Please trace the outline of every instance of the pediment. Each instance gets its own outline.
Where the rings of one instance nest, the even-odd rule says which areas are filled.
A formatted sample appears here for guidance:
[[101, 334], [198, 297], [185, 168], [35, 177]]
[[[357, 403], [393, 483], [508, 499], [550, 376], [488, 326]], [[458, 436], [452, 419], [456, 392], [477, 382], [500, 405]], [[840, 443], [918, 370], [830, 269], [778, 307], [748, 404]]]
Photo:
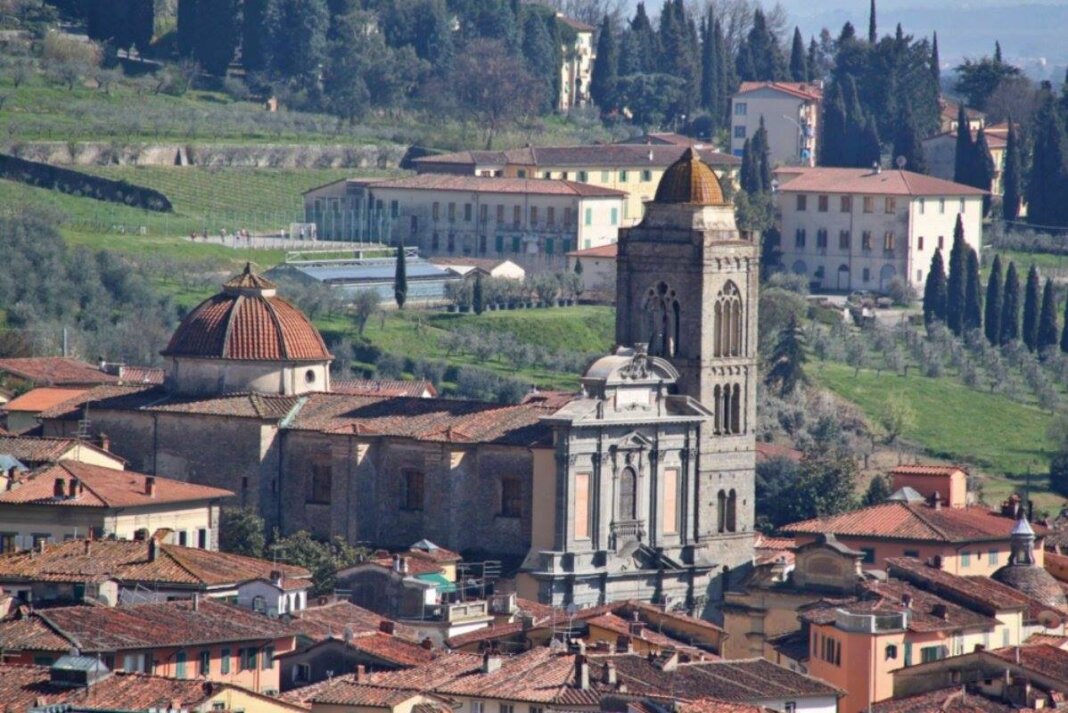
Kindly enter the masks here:
[[633, 450], [650, 449], [655, 445], [653, 441], [644, 435], [636, 431], [632, 431], [615, 442], [612, 446], [618, 450]]
[[633, 541], [623, 546], [616, 554], [609, 568], [618, 571], [655, 571], [660, 569], [675, 570], [683, 568], [681, 563], [659, 551], [641, 542]]

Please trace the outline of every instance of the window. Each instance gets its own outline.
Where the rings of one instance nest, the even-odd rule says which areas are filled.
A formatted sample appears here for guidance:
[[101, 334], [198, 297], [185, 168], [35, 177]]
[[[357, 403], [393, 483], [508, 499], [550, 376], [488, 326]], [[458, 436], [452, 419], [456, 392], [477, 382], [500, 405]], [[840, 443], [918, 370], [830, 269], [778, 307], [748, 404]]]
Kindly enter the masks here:
[[565, 206], [563, 214], [563, 225], [568, 226], [572, 225], [573, 217], [572, 208], [569, 206]]
[[841, 230], [839, 234], [839, 249], [847, 252], [850, 248], [851, 240], [851, 234], [849, 230]]
[[915, 550], [905, 550], [902, 556], [914, 558], [919, 558], [919, 552]]
[[203, 528], [199, 528], [197, 532], [197, 547], [201, 549], [208, 549], [208, 533], [207, 529]]
[[819, 195], [818, 198], [818, 212], [828, 212], [829, 208], [829, 197], [826, 195]]
[[10, 553], [16, 551], [16, 541], [17, 533], [9, 532], [0, 533], [0, 553]]
[[939, 213], [944, 215], [945, 211], [945, 198], [940, 198], [939, 201]]
[[743, 349], [742, 341], [743, 329], [743, 304], [740, 290], [731, 280], [719, 292], [713, 307], [713, 355], [718, 357], [735, 356], [741, 356]]
[[866, 564], [871, 564], [875, 562], [875, 552], [874, 548], [860, 548], [860, 551], [864, 554], [862, 562]]
[[747, 116], [747, 102], [736, 102], [734, 106], [734, 114], [737, 116]]
[[747, 134], [746, 126], [742, 125], [734, 126], [733, 134], [734, 138], [742, 139], [746, 138], [746, 132]]
[[548, 180], [552, 178], [552, 176], [551, 171], [544, 171], [542, 177], [544, 179]]
[[499, 225], [504, 223], [504, 204], [500, 204], [496, 206], [496, 221]]
[[944, 236], [939, 236], [938, 239], [937, 248], [940, 250], [944, 248]]
[[544, 709], [541, 707], [530, 706], [529, 709], [529, 713], [544, 713]]
[[826, 249], [828, 242], [828, 231], [825, 229], [819, 229], [817, 232], [817, 249]]
[[519, 169], [517, 172], [517, 177], [520, 178], [525, 178], [527, 177], [527, 173], [525, 169]]
[[547, 207], [546, 221], [548, 226], [555, 226], [555, 207]]
[[482, 204], [479, 208], [479, 221], [484, 224], [488, 221], [488, 205]]
[[807, 207], [807, 195], [799, 194], [796, 197], [796, 210], [801, 212], [806, 211]]
[[574, 539], [579, 540], [588, 539], [590, 535], [589, 526], [589, 493], [590, 473], [577, 473], [575, 477], [574, 522]]
[[521, 247], [522, 245], [520, 237], [512, 237], [512, 252], [517, 254], [521, 252]]
[[961, 552], [960, 563], [962, 568], [966, 568], [970, 566], [971, 554], [970, 552], [966, 550]]
[[414, 215], [410, 215], [410, 233], [414, 235], [418, 232], [418, 216]]
[[944, 658], [944, 647], [940, 645], [935, 646], [927, 646], [921, 648], [921, 663], [926, 663], [936, 661]]
[[884, 200], [884, 212], [887, 214], [892, 214], [896, 212], [896, 198], [890, 196], [886, 196]]
[[311, 672], [311, 668], [309, 664], [297, 664], [294, 669], [293, 677], [294, 683], [306, 683], [310, 682]]
[[521, 224], [521, 206], [517, 205], [513, 207], [513, 225], [515, 228], [519, 228]]
[[602, 184], [606, 184], [610, 181], [609, 175], [609, 171], [602, 171], [601, 174], [601, 182]]
[[439, 218], [440, 212], [440, 203], [435, 201], [432, 205], [432, 217], [436, 222]]
[[514, 476], [502, 476], [501, 485], [500, 515], [503, 517], [509, 517], [516, 518], [521, 516], [522, 512], [522, 484], [520, 479]]
[[436, 251], [440, 249], [440, 238], [438, 232], [432, 232], [431, 242], [431, 246], [432, 250]]
[[210, 668], [211, 658], [211, 654], [210, 650], [203, 650], [199, 653], [198, 676], [203, 677], [209, 677], [211, 673]]
[[610, 219], [611, 225], [615, 226], [618, 225], [619, 217], [619, 212], [618, 208], [614, 207], [610, 209]]
[[885, 660], [896, 660], [898, 655], [898, 650], [896, 645], [892, 644], [888, 644], [885, 648]]
[[311, 475], [307, 497], [307, 502], [314, 504], [329, 504], [331, 500], [332, 472], [332, 465], [328, 464], [313, 464], [311, 466]]
[[545, 252], [548, 256], [554, 254], [554, 238], [545, 238]]
[[845, 213], [850, 213], [852, 210], [852, 196], [840, 196], [840, 212]]
[[795, 237], [795, 246], [798, 248], [804, 248], [806, 241], [806, 233], [805, 229], [800, 228], [796, 230]]
[[514, 713], [514, 705], [510, 704], [500, 703], [499, 706], [499, 713]]
[[484, 235], [479, 235], [479, 253], [484, 255], [487, 251], [487, 237]]
[[536, 225], [538, 221], [538, 206], [531, 206], [529, 210], [529, 220], [531, 225]]
[[623, 520], [633, 520], [637, 519], [636, 503], [637, 499], [637, 474], [634, 468], [628, 466], [621, 471], [619, 477], [618, 516]]
[[642, 170], [641, 175], [641, 182], [651, 182], [652, 178], [652, 171], [647, 169], [646, 170]]
[[229, 674], [231, 670], [231, 648], [222, 648], [220, 656], [220, 670], [221, 674]]
[[917, 241], [917, 248], [919, 251], [923, 251], [924, 247], [924, 237], [922, 236], [918, 236]]
[[918, 211], [921, 215], [925, 213], [925, 198], [920, 197], [918, 201]]
[[589, 177], [587, 171], [579, 171], [577, 176], [578, 182], [587, 183]]
[[485, 713], [485, 706], [484, 702], [480, 701], [472, 701], [471, 705], [472, 713]]
[[186, 678], [187, 674], [186, 664], [187, 662], [187, 655], [185, 651], [178, 651], [175, 655], [176, 678], [182, 679]]
[[869, 214], [874, 212], [874, 198], [871, 196], [863, 196], [863, 212]]
[[424, 504], [424, 493], [425, 481], [424, 474], [420, 471], [413, 469], [406, 469], [402, 471], [403, 481], [403, 491], [402, 508], [406, 510], [417, 511], [423, 510]]
[[894, 233], [888, 231], [884, 236], [884, 252], [893, 252], [895, 248], [895, 237]]
[[628, 181], [629, 175], [627, 170], [619, 170], [619, 180], [624, 183]]
[[242, 670], [255, 671], [258, 667], [258, 650], [254, 647], [248, 647], [241, 650], [242, 654], [241, 659]]
[[455, 222], [456, 216], [456, 205], [453, 201], [448, 204], [447, 215], [449, 223]]
[[904, 666], [907, 667], [912, 665], [912, 646], [911, 642], [904, 642]]
[[734, 435], [742, 432], [741, 417], [742, 396], [739, 384], [727, 384], [725, 385], [716, 385], [713, 389], [714, 419], [713, 431], [715, 435]]
[[865, 251], [872, 251], [872, 235], [871, 231], [862, 231], [862, 249]]
[[261, 595], [257, 595], [253, 597], [252, 604], [252, 608], [254, 612], [261, 613], [266, 613], [266, 598]]
[[786, 701], [784, 707], [783, 713], [796, 713], [796, 701]]
[[870, 268], [865, 267], [862, 271], [862, 279], [864, 283], [870, 282], [871, 277]]
[[272, 670], [274, 667], [274, 655], [275, 653], [273, 644], [265, 646], [262, 658], [262, 670]]
[[495, 235], [495, 249], [497, 253], [504, 253], [504, 237], [501, 235]]
[[827, 637], [822, 637], [820, 651], [820, 658], [829, 663], [836, 666], [841, 666], [841, 642], [829, 636]]
[[586, 207], [584, 214], [584, 223], [587, 227], [592, 225], [592, 208]]
[[390, 204], [390, 212], [392, 218], [399, 218], [399, 202], [393, 199]]
[[965, 213], [965, 201], [962, 197], [959, 202], [959, 213], [961, 214]]
[[921, 269], [917, 269], [916, 274], [916, 282], [919, 283], [923, 282], [923, 272]]
[[[183, 547], [187, 546], [188, 542], [188, 538], [186, 530], [178, 530], [177, 535], [178, 545]], [[36, 535], [34, 537], [34, 547], [36, 548], [40, 536]], [[47, 536], [44, 536], [43, 540], [47, 541]]]
[[990, 549], [988, 552], [988, 561], [990, 566], [997, 566], [999, 562], [999, 554], [998, 550], [994, 549]]

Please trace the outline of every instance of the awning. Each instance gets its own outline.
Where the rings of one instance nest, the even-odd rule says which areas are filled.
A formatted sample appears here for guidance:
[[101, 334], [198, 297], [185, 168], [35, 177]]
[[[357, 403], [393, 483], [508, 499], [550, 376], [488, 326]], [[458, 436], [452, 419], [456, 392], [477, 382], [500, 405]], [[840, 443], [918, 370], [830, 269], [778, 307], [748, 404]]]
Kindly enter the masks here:
[[435, 585], [439, 592], [444, 593], [456, 592], [456, 585], [442, 574], [438, 573], [429, 573], [415, 576], [418, 579]]

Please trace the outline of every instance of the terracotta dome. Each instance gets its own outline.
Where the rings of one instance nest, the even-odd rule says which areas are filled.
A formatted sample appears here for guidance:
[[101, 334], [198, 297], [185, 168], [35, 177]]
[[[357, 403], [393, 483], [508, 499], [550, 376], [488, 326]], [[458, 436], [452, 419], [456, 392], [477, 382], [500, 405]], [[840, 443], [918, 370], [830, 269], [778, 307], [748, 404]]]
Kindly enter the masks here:
[[654, 202], [664, 204], [713, 205], [720, 206], [729, 204], [726, 200], [718, 177], [700, 158], [697, 152], [691, 147], [686, 150], [679, 160], [667, 168], [658, 186]]
[[1020, 518], [1012, 533], [1012, 550], [1008, 564], [991, 574], [991, 578], [1015, 589], [1048, 606], [1061, 610], [1068, 608], [1068, 598], [1057, 580], [1034, 560], [1033, 549], [1035, 534], [1026, 518]]
[[222, 292], [202, 302], [179, 325], [162, 355], [168, 357], [284, 362], [291, 361], [319, 362], [332, 359], [319, 332], [299, 309], [277, 295], [277, 285], [253, 272], [249, 264], [241, 274], [224, 283]]

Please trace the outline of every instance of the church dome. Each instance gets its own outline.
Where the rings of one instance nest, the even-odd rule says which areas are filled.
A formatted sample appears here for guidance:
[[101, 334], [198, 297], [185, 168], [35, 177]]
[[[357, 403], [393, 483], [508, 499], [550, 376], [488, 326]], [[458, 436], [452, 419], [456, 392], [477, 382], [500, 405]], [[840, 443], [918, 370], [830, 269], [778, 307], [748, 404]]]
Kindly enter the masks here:
[[1035, 535], [1033, 530], [1025, 518], [1020, 518], [1012, 533], [1012, 551], [1008, 564], [991, 574], [991, 578], [1015, 589], [1048, 606], [1061, 610], [1068, 608], [1068, 598], [1060, 585], [1052, 575], [1034, 561], [1033, 550]]
[[660, 204], [715, 205], [720, 206], [727, 204], [719, 179], [710, 167], [701, 160], [697, 152], [692, 147], [687, 149], [680, 159], [666, 169], [656, 191], [654, 202]]
[[269, 280], [252, 272], [251, 265], [247, 264], [243, 272], [225, 283], [221, 292], [198, 305], [180, 324], [162, 355], [168, 357], [284, 362], [320, 362], [332, 359], [319, 332], [299, 309], [277, 295], [277, 286]]

